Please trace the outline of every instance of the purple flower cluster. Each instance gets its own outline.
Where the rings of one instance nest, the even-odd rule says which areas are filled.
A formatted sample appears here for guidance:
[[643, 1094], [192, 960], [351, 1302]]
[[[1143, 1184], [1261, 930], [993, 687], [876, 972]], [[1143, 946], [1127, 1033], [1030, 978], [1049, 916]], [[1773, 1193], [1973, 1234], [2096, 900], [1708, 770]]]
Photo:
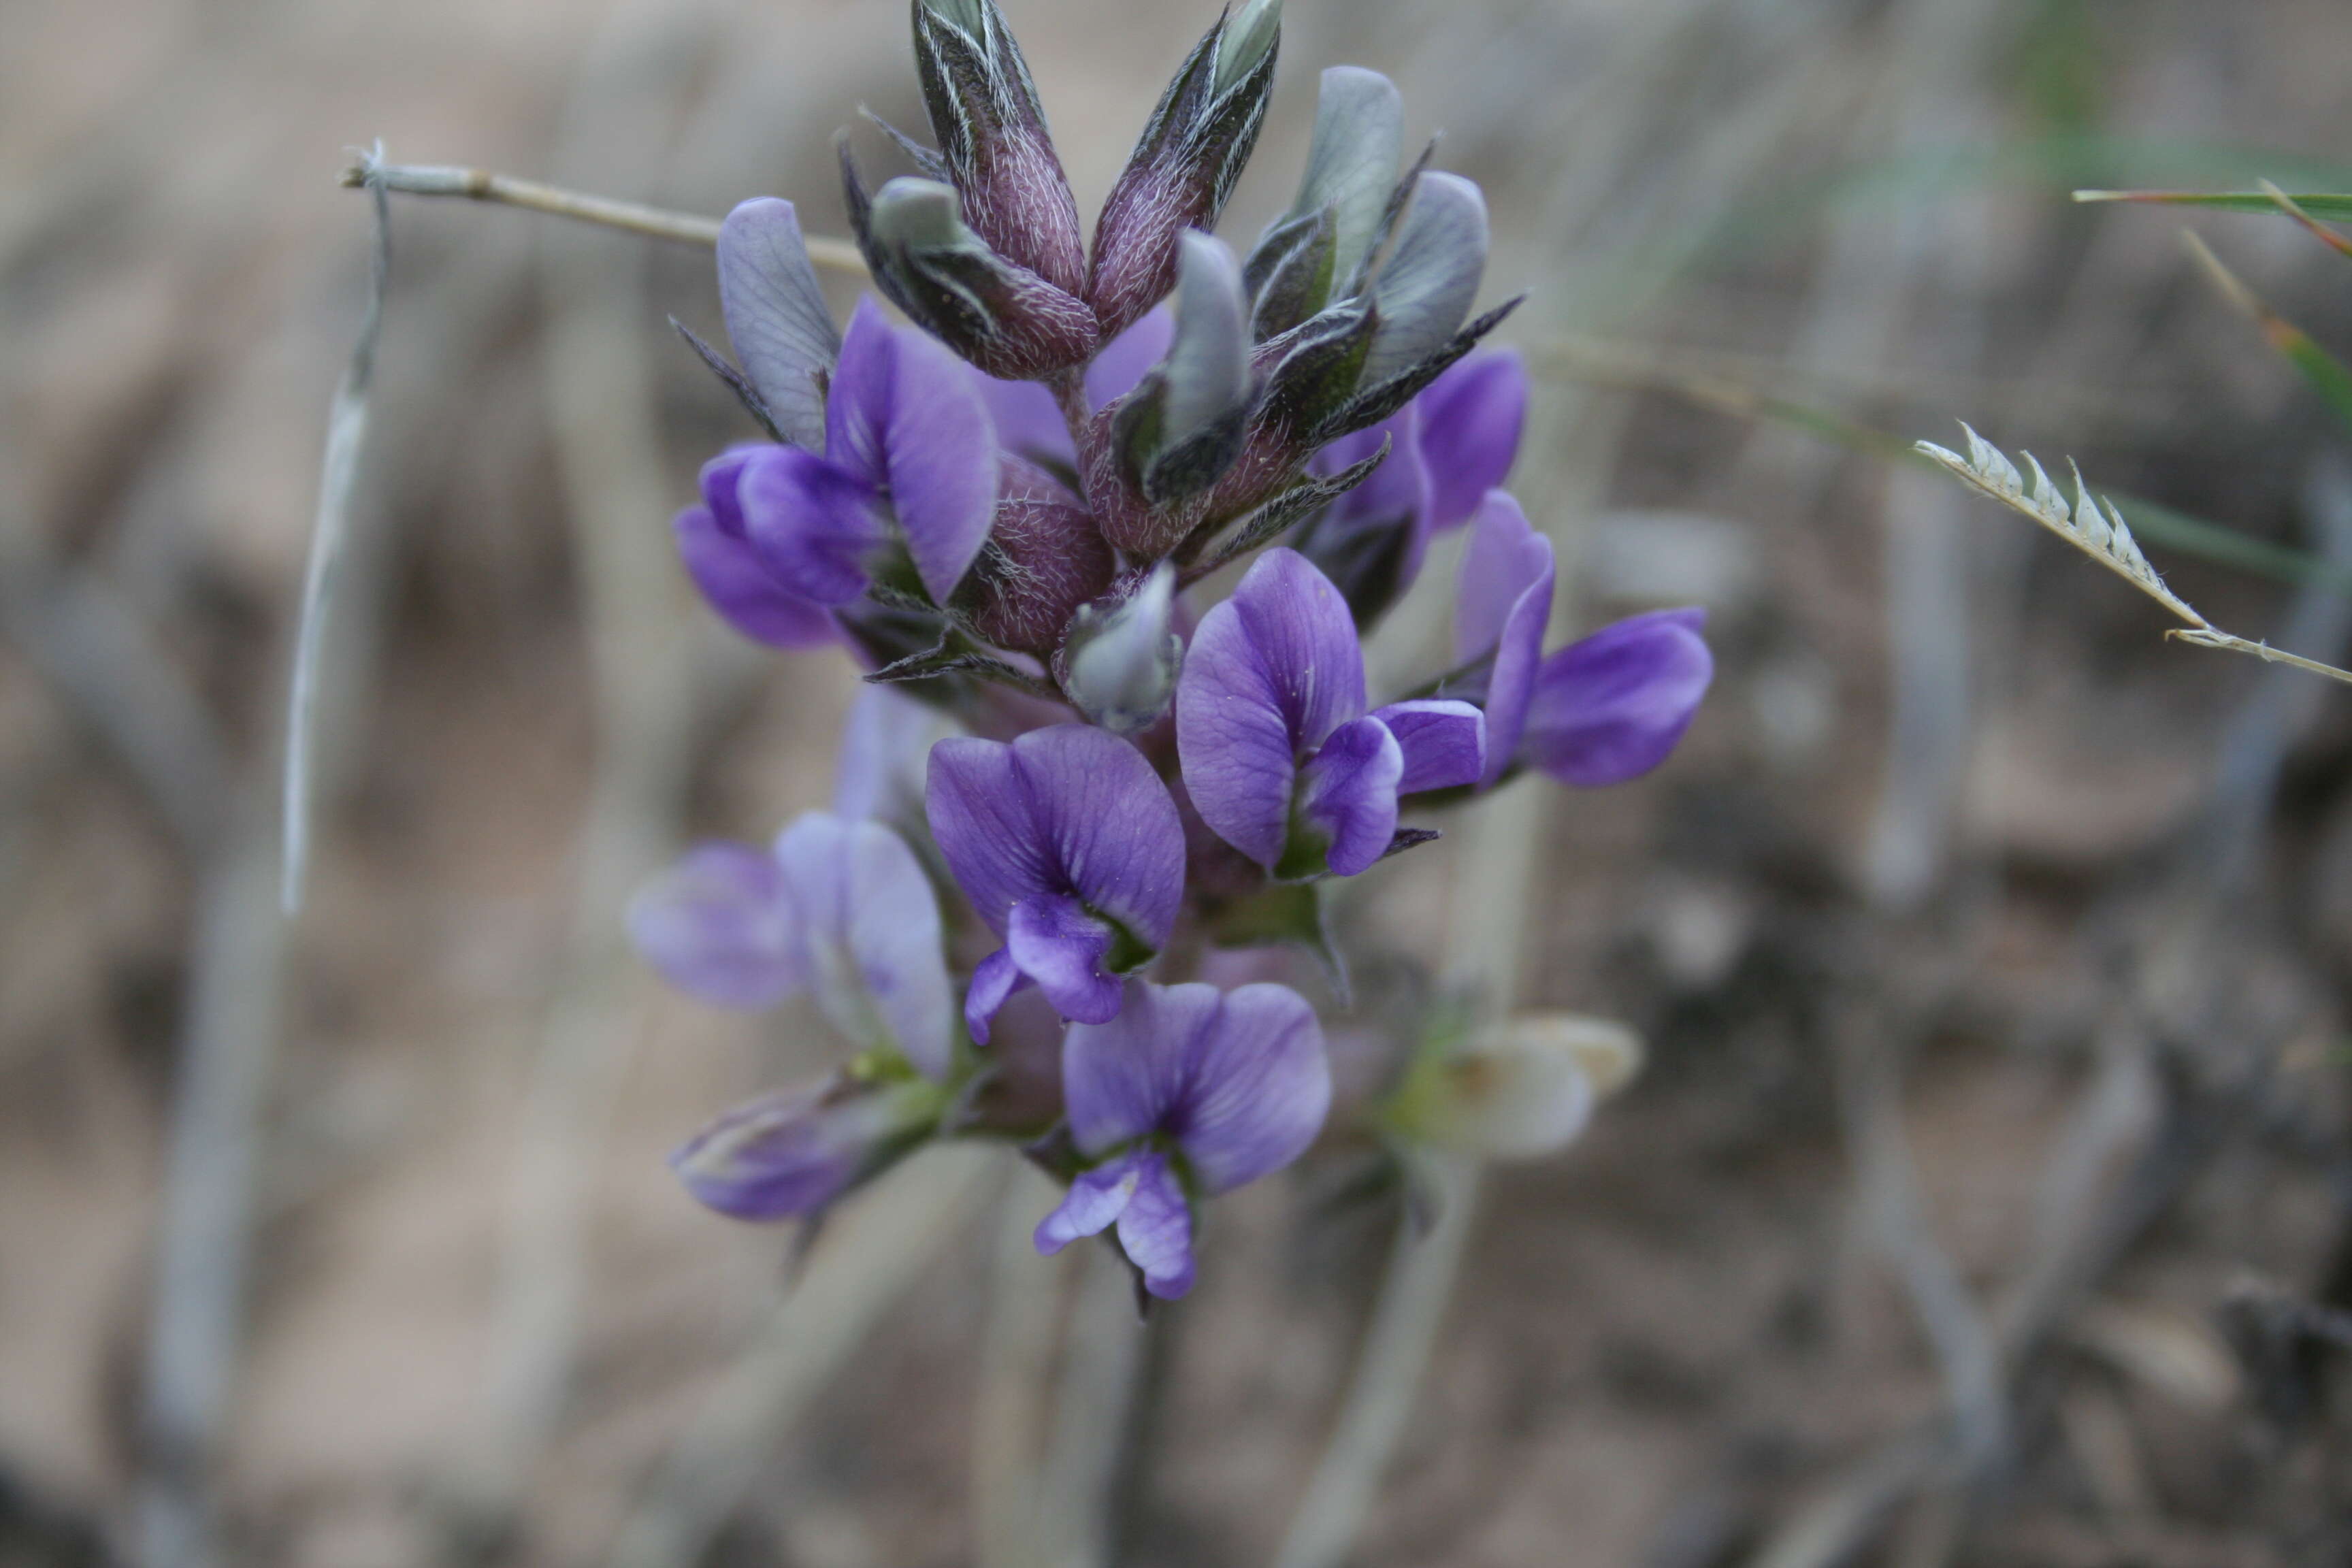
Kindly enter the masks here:
[[[1070, 1189], [1036, 1233], [1041, 1251], [1109, 1230], [1152, 1295], [1189, 1289], [1199, 1204], [1294, 1162], [1323, 1131], [1334, 1092], [1316, 1011], [1297, 990], [1261, 982], [1224, 992], [1189, 978], [1205, 949], [1279, 939], [1235, 913], [1322, 889], [1433, 835], [1399, 826], [1405, 809], [1469, 799], [1529, 768], [1580, 787], [1616, 784], [1656, 767], [1682, 737], [1712, 674], [1696, 609], [1642, 616], [1547, 654], [1553, 551], [1503, 489], [1525, 425], [1528, 377], [1515, 354], [1472, 352], [1510, 308], [1471, 318], [1487, 253], [1486, 206], [1475, 184], [1404, 161], [1396, 89], [1373, 71], [1328, 70], [1299, 197], [1243, 258], [1209, 234], [1258, 136], [1279, 47], [1279, 0], [1249, 0], [1210, 29], [1160, 99], [1087, 246], [1033, 83], [993, 0], [914, 0], [917, 59], [937, 150], [890, 132], [917, 171], [871, 190], [845, 153], [847, 213], [878, 290], [913, 324], [894, 327], [870, 298], [837, 334], [790, 203], [760, 198], [735, 209], [719, 239], [719, 293], [735, 362], [696, 343], [770, 439], [721, 453], [676, 525], [683, 563], [714, 608], [745, 636], [784, 648], [842, 641], [880, 688], [858, 707], [835, 810], [798, 819], [772, 847], [704, 845], [643, 892], [631, 912], [638, 946], [671, 982], [712, 1004], [759, 1010], [805, 992], [857, 1053], [834, 1078], [743, 1108], [698, 1137], [676, 1162], [698, 1198], [752, 1219], [811, 1214], [926, 1138], [955, 1132], [1017, 1138]], [[1465, 527], [1449, 672], [1383, 703], [1370, 691], [1360, 637], [1417, 580], [1433, 536]], [[1253, 557], [1226, 598], [1196, 604], [1222, 569]]]

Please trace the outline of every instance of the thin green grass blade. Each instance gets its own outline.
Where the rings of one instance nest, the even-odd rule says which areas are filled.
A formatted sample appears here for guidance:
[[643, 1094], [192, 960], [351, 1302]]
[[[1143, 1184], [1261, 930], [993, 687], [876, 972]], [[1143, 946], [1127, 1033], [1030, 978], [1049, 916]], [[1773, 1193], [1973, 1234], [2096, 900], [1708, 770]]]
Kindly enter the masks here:
[[[2106, 203], [2190, 206], [2231, 212], [2274, 216], [2282, 211], [2280, 204], [2265, 192], [2216, 192], [2079, 189], [2073, 193], [2074, 201], [2084, 204]], [[2334, 221], [2352, 221], [2352, 195], [2326, 193], [2294, 194], [2288, 198], [2311, 217]]]
[[2352, 371], [2300, 329], [2278, 312], [2226, 267], [2195, 234], [2184, 231], [2182, 241], [2220, 292], [2257, 324], [2265, 338], [2297, 371], [2347, 429], [2352, 431]]
[[2263, 190], [2283, 212], [2294, 219], [2307, 232], [2341, 255], [2352, 259], [2352, 240], [2326, 226], [2294, 198], [2266, 180], [2261, 183]]

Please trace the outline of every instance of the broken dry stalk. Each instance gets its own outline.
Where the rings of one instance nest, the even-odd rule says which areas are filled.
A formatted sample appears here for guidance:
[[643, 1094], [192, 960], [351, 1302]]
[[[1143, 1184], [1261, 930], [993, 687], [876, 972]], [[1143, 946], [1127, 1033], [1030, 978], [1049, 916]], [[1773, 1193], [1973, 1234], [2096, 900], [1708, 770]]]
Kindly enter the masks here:
[[[373, 184], [385, 191], [425, 196], [452, 196], [526, 209], [662, 239], [708, 247], [716, 246], [721, 221], [569, 190], [545, 184], [464, 166], [369, 164], [361, 161], [343, 169], [339, 183], [352, 188]], [[862, 276], [866, 268], [856, 247], [848, 241], [818, 237], [807, 239], [811, 259], [819, 267]]]

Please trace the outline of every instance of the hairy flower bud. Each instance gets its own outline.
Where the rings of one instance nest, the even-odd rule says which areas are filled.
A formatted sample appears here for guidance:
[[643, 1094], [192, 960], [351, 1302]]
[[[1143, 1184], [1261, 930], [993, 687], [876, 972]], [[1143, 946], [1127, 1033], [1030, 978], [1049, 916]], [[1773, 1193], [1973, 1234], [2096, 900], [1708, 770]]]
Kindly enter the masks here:
[[989, 375], [1013, 380], [1037, 379], [1084, 363], [1094, 353], [1099, 338], [1092, 311], [1082, 300], [994, 250], [963, 221], [961, 200], [953, 187], [937, 181], [905, 177], [891, 180], [870, 197], [845, 145], [841, 157], [849, 219], [877, 287], [913, 320]]
[[1055, 653], [1078, 608], [1108, 590], [1117, 563], [1090, 514], [1060, 485], [1024, 460], [1004, 458], [992, 530], [954, 604], [978, 635], [993, 645], [1046, 658]]
[[1196, 496], [1215, 483], [1240, 454], [1252, 399], [1251, 352], [1239, 267], [1229, 247], [1209, 236], [1187, 231], [1181, 240], [1175, 332], [1166, 357], [1121, 405], [1113, 428], [1129, 482], [1151, 505], [1165, 505]]
[[1180, 235], [1186, 229], [1212, 229], [1256, 142], [1270, 95], [1279, 40], [1281, 0], [1250, 0], [1238, 14], [1227, 16], [1203, 37], [1165, 90], [1098, 219], [1087, 289], [1106, 335], [1116, 334], [1167, 294], [1174, 279]]
[[1363, 370], [1364, 385], [1374, 388], [1400, 376], [1444, 349], [1462, 327], [1478, 290], [1489, 246], [1487, 213], [1478, 186], [1457, 175], [1432, 171], [1419, 176], [1391, 252], [1372, 282], [1372, 298], [1380, 321]]
[[1402, 155], [1402, 100], [1393, 83], [1378, 72], [1353, 67], [1333, 67], [1322, 73], [1313, 141], [1298, 195], [1289, 212], [1266, 228], [1244, 270], [1254, 304], [1255, 334], [1262, 340], [1280, 334], [1355, 291], [1380, 236]]
[[1150, 728], [1166, 713], [1173, 697], [1183, 653], [1182, 642], [1173, 630], [1175, 569], [1163, 561], [1121, 602], [1107, 606], [1088, 606], [1078, 611], [1057, 664], [1066, 695], [1090, 721], [1115, 733], [1133, 736]]
[[925, 100], [946, 172], [962, 197], [965, 218], [981, 238], [997, 253], [1072, 295], [1084, 289], [1086, 266], [1077, 210], [1024, 59], [994, 0], [915, 0], [914, 25], [918, 66]]

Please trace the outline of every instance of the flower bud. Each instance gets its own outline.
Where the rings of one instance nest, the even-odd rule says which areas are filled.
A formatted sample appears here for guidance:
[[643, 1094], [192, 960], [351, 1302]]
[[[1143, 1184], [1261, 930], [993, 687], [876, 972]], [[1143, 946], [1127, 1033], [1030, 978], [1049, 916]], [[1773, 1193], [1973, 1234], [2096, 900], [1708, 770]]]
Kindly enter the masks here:
[[876, 1174], [930, 1136], [950, 1098], [947, 1089], [922, 1077], [869, 1079], [847, 1072], [751, 1101], [718, 1119], [673, 1155], [670, 1163], [694, 1197], [716, 1212], [748, 1221], [780, 1220], [819, 1213], [857, 1184]]
[[1643, 1051], [1639, 1038], [1622, 1023], [1560, 1013], [1539, 1013], [1514, 1016], [1465, 1044], [1434, 1042], [1424, 1049], [1389, 1103], [1389, 1124], [1405, 1136], [1439, 1146], [1503, 1160], [1533, 1159], [1565, 1149], [1583, 1130], [1596, 1103], [1624, 1087], [1641, 1065]]
[[935, 181], [908, 177], [892, 179], [870, 197], [845, 145], [842, 154], [845, 196], [851, 225], [878, 288], [914, 321], [987, 374], [1009, 380], [1036, 379], [1085, 363], [1099, 341], [1092, 311], [1079, 299], [994, 250], [963, 221], [961, 200], [952, 186]]
[[994, 646], [1048, 658], [1055, 651], [1079, 606], [1108, 591], [1117, 563], [1090, 514], [1059, 485], [1024, 460], [1007, 458], [1003, 463], [998, 502], [990, 536], [953, 605], [980, 637]]
[[1152, 505], [1164, 505], [1195, 496], [1213, 485], [1240, 454], [1252, 396], [1251, 352], [1239, 268], [1229, 247], [1211, 237], [1188, 231], [1182, 236], [1175, 331], [1167, 356], [1120, 408], [1113, 433], [1125, 462], [1127, 480]]
[[1364, 385], [1373, 388], [1398, 377], [1444, 349], [1465, 321], [1482, 279], [1489, 243], [1486, 208], [1477, 185], [1455, 174], [1433, 172], [1419, 176], [1391, 252], [1374, 279], [1372, 297], [1380, 320], [1363, 372]]
[[1281, 0], [1246, 0], [1238, 15], [1231, 16], [1223, 26], [1215, 72], [1213, 89], [1221, 94], [1244, 82], [1262, 63], [1269, 61], [1278, 45], [1281, 17]]
[[1180, 236], [1185, 229], [1211, 230], [1255, 143], [1269, 100], [1279, 42], [1281, 0], [1249, 0], [1238, 14], [1227, 16], [1202, 39], [1163, 94], [1098, 218], [1087, 295], [1107, 336], [1118, 333], [1166, 295], [1174, 280]]
[[1182, 642], [1173, 630], [1175, 569], [1163, 560], [1121, 604], [1081, 608], [1073, 623], [1059, 663], [1065, 693], [1090, 721], [1117, 734], [1134, 735], [1150, 728], [1165, 713], [1172, 699], [1182, 659]]
[[1333, 67], [1323, 72], [1310, 152], [1298, 196], [1287, 214], [1266, 229], [1250, 258], [1245, 271], [1255, 306], [1255, 329], [1261, 341], [1288, 330], [1355, 290], [1379, 237], [1402, 155], [1402, 100], [1394, 84], [1379, 73], [1355, 67]]
[[914, 24], [919, 74], [945, 170], [963, 199], [964, 216], [982, 240], [999, 254], [1072, 295], [1084, 288], [1086, 265], [1076, 205], [1055, 149], [1025, 61], [994, 0], [916, 0]]

